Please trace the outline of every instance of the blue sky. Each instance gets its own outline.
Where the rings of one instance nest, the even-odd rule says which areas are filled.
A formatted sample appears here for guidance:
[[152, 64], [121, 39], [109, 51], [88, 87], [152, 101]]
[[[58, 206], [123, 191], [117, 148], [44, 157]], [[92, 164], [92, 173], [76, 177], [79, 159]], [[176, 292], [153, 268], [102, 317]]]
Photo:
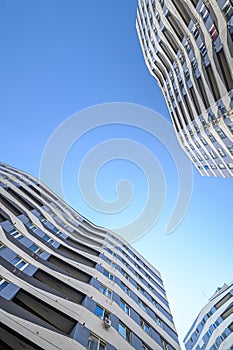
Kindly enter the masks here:
[[[114, 1], [48, 0], [2, 0], [0, 4], [1, 80], [0, 88], [1, 100], [0, 110], [1, 118], [1, 161], [39, 176], [40, 164], [45, 146], [55, 129], [72, 115], [85, 108], [104, 103], [115, 102], [127, 102], [142, 105], [158, 112], [166, 119], [170, 120], [165, 103], [155, 81], [149, 73], [144, 62], [136, 33], [135, 22], [137, 0], [122, 0]], [[105, 201], [114, 201], [117, 197], [115, 186], [120, 179], [126, 178], [134, 188], [132, 200], [127, 208], [116, 213], [99, 213], [91, 208], [83, 199], [78, 186], [77, 173], [82, 161], [92, 148], [107, 140], [126, 139], [140, 143], [156, 157], [164, 173], [167, 185], [167, 195], [162, 213], [156, 224], [140, 239], [133, 243], [136, 249], [161, 271], [181, 342], [200, 309], [218, 286], [231, 281], [233, 264], [232, 251], [232, 229], [230, 222], [232, 211], [231, 197], [233, 188], [232, 179], [210, 178], [201, 177], [194, 168], [193, 191], [189, 208], [181, 224], [172, 234], [166, 235], [166, 228], [175, 202], [178, 189], [178, 180], [175, 165], [169, 153], [161, 143], [150, 134], [131, 125], [106, 125], [90, 131], [81, 137], [70, 149], [65, 160], [62, 177], [66, 198], [80, 213], [100, 225], [114, 229], [119, 226], [123, 226], [140, 214], [147, 197], [147, 182], [142, 170], [126, 159], [114, 159], [101, 168], [96, 178], [96, 189]]]

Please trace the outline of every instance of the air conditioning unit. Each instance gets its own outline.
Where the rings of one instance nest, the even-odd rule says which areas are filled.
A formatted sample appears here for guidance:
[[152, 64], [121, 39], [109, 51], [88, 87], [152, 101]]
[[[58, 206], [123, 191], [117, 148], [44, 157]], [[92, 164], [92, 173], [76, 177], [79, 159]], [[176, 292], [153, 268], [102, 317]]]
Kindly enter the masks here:
[[111, 321], [107, 316], [104, 320], [104, 327], [106, 328], [110, 328], [111, 326]]

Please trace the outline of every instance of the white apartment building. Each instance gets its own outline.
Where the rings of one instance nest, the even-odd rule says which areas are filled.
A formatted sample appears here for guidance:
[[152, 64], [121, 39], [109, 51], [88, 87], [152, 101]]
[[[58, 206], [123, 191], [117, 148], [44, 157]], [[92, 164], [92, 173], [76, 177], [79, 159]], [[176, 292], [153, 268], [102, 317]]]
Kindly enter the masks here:
[[233, 101], [233, 90], [232, 71], [233, 63], [233, 4], [231, 0], [139, 0], [137, 14], [136, 26], [144, 58], [149, 71], [156, 80], [166, 101], [176, 135], [181, 146], [202, 176], [207, 176], [233, 177], [233, 115], [232, 111]]
[[87, 349], [92, 350], [180, 350], [179, 342], [160, 273], [123, 239], [103, 228], [97, 227], [79, 214], [34, 177], [5, 164], [0, 163], [0, 332], [0, 350], [44, 349], [81, 350]]

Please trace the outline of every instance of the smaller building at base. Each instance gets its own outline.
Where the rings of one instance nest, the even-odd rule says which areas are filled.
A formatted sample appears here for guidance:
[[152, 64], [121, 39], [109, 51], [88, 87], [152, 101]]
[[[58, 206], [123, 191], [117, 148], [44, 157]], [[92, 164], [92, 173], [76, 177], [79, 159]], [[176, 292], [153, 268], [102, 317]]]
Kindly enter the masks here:
[[201, 311], [184, 339], [184, 343], [187, 350], [233, 350], [233, 281], [229, 284], [224, 284], [222, 288], [218, 288], [205, 307]]

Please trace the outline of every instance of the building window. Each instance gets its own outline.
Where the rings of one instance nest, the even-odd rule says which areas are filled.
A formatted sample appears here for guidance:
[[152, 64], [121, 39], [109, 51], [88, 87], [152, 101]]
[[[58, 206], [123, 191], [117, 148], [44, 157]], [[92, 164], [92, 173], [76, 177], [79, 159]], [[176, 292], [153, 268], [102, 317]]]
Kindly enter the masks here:
[[107, 258], [106, 260], [108, 264], [109, 264], [113, 267], [115, 268], [116, 267], [116, 263], [115, 263], [109, 259]]
[[113, 281], [114, 277], [113, 275], [108, 272], [108, 271], [104, 269], [103, 274], [112, 281]]
[[13, 265], [19, 269], [19, 270], [23, 271], [29, 264], [21, 258], [18, 256], [16, 257], [10, 261], [12, 265]]
[[43, 252], [42, 248], [41, 250], [40, 247], [34, 244], [32, 244], [29, 248], [30, 250], [38, 254], [39, 255]]
[[138, 304], [142, 309], [143, 310], [146, 312], [147, 312], [147, 308], [146, 304], [139, 299], [138, 300]]
[[197, 160], [193, 155], [192, 158], [193, 162], [197, 162]]
[[204, 57], [207, 55], [207, 50], [203, 42], [202, 43], [199, 48], [200, 52], [203, 58]]
[[187, 69], [184, 73], [186, 79], [189, 80], [190, 78], [190, 74], [188, 70]]
[[[231, 322], [231, 323], [228, 327], [228, 328], [232, 333], [233, 331], [233, 322]], [[232, 348], [229, 350], [233, 350], [233, 345]]]
[[215, 153], [213, 151], [209, 151], [209, 153], [214, 160], [216, 157]]
[[223, 139], [226, 137], [225, 133], [221, 130], [223, 129], [218, 128], [220, 129], [217, 129], [217, 131], [220, 137]]
[[121, 274], [128, 280], [129, 280], [129, 276], [122, 268], [121, 270]]
[[142, 350], [151, 350], [147, 345], [143, 344], [142, 345]]
[[90, 350], [106, 350], [106, 344], [99, 338], [94, 335], [91, 334], [88, 340], [88, 342], [87, 349]]
[[158, 308], [158, 304], [153, 298], [152, 300], [152, 304], [157, 308]]
[[227, 148], [229, 149], [229, 150], [232, 155], [233, 155], [233, 145]]
[[100, 306], [101, 305], [96, 304], [96, 308], [95, 309], [94, 314], [103, 320], [108, 319], [109, 319], [110, 313]]
[[122, 281], [120, 285], [120, 286], [123, 291], [124, 289], [124, 292], [128, 295], [130, 295], [130, 290]]
[[218, 36], [218, 32], [214, 24], [213, 24], [209, 30], [210, 35], [213, 42], [215, 42], [217, 39], [219, 35]]
[[160, 318], [156, 316], [155, 321], [162, 329], [162, 322]]
[[150, 285], [148, 285], [148, 287], [154, 294], [154, 290], [152, 286]]
[[193, 57], [191, 61], [192, 67], [193, 65], [194, 70], [198, 68], [198, 64], [196, 59]]
[[38, 228], [31, 222], [29, 221], [25, 223], [24, 224], [28, 227], [33, 231], [34, 231]]
[[143, 282], [145, 283], [142, 277], [143, 276], [141, 276], [136, 272], [135, 271], [135, 275], [137, 278], [138, 279]]
[[189, 42], [187, 40], [184, 44], [184, 46], [188, 54], [191, 50], [192, 50], [190, 44], [189, 46]]
[[122, 258], [122, 263], [127, 267], [130, 265], [123, 259]]
[[142, 319], [140, 319], [140, 325], [143, 330], [148, 334], [150, 335], [150, 326]]
[[120, 304], [119, 304], [122, 309], [129, 315], [130, 315], [130, 309], [129, 305], [125, 303], [121, 298], [120, 300]]
[[227, 338], [227, 334], [225, 330], [221, 335], [220, 338], [223, 342], [224, 340], [225, 339]]
[[10, 282], [8, 282], [4, 279], [1, 277], [0, 278], [0, 291], [6, 287], [9, 283]]
[[206, 22], [209, 16], [209, 13], [207, 9], [204, 5], [202, 5], [199, 11], [202, 17], [204, 22]]
[[227, 125], [231, 132], [233, 132], [233, 122], [232, 122]]
[[182, 65], [185, 64], [185, 59], [183, 54], [181, 53], [180, 52], [179, 58]]
[[221, 169], [225, 169], [225, 165], [223, 164], [218, 164], [218, 167]]
[[210, 338], [213, 332], [213, 330], [211, 329], [209, 329], [206, 334], [208, 337], [209, 338]]
[[145, 291], [141, 286], [137, 285], [137, 290], [143, 295], [145, 295]]
[[223, 14], [226, 19], [227, 22], [232, 18], [233, 14], [233, 8], [231, 4], [231, 1], [229, 0], [227, 0], [223, 7], [221, 11], [222, 11]]
[[9, 231], [9, 234], [16, 239], [19, 240], [24, 237], [24, 235], [16, 230], [17, 229], [12, 229], [14, 230]]
[[216, 169], [216, 166], [214, 164], [210, 164], [211, 169]]
[[225, 157], [226, 155], [222, 149], [220, 148], [219, 147], [218, 151], [221, 156], [221, 157]]
[[208, 134], [209, 139], [210, 137], [211, 142], [215, 142], [216, 140], [212, 134], [210, 134], [212, 133]]
[[200, 143], [199, 145], [198, 141], [194, 141], [195, 145], [199, 148], [200, 148]]
[[0, 251], [2, 251], [5, 247], [5, 246], [0, 240]]
[[130, 344], [130, 335], [131, 333], [129, 329], [120, 321], [118, 325], [118, 331]]
[[[194, 148], [192, 144], [189, 144], [189, 146], [193, 151], [194, 149]], [[188, 149], [188, 148], [187, 147], [187, 149]]]
[[202, 319], [201, 324], [203, 327], [206, 322], [205, 319]]
[[[40, 215], [37, 216], [40, 221], [43, 222], [48, 222], [47, 218], [46, 220], [44, 216]], [[46, 211], [48, 211], [51, 215], [52, 216], [54, 217], [55, 215], [55, 213], [54, 215], [50, 209], [46, 207]], [[60, 209], [59, 212], [61, 213]], [[57, 208], [54, 204], [53, 206], [55, 206]]]
[[99, 288], [99, 290], [100, 290], [102, 294], [106, 295], [108, 298], [112, 299], [113, 292], [111, 292], [113, 291], [103, 285], [102, 283]]
[[165, 350], [169, 350], [169, 346], [167, 342], [162, 338], [160, 338], [161, 340], [162, 349]]
[[123, 250], [121, 250], [121, 252], [124, 256], [128, 258], [128, 254]]
[[194, 25], [192, 29], [191, 30], [192, 33], [195, 39], [197, 39], [199, 35], [199, 32], [195, 25]]
[[207, 145], [207, 143], [205, 139], [204, 138], [200, 138], [201, 142], [202, 140], [203, 145]]

